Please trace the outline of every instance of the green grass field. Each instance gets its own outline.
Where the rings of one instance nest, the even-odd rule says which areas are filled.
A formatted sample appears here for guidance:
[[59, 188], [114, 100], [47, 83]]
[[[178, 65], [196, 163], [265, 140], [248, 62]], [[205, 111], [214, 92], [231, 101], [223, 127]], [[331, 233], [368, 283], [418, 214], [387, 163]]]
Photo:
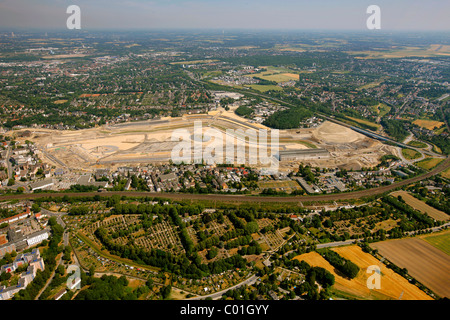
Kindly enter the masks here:
[[413, 160], [421, 157], [420, 153], [414, 150], [410, 149], [402, 149], [402, 153], [404, 157], [408, 160]]
[[423, 237], [422, 239], [429, 243], [433, 246], [444, 252], [448, 255], [450, 255], [450, 231], [445, 231], [445, 232], [434, 235], [428, 235]]
[[382, 126], [373, 122], [371, 122], [367, 120], [360, 119], [352, 117], [346, 117], [358, 123], [367, 125], [372, 127], [376, 127], [377, 129], [381, 127]]
[[302, 189], [300, 185], [295, 181], [260, 181], [262, 182], [258, 182], [258, 185], [261, 190], [266, 189], [273, 189], [277, 191], [285, 191], [289, 193], [295, 190], [300, 190]]
[[414, 141], [411, 141], [407, 144], [410, 146], [418, 148], [425, 148], [428, 146], [424, 143], [419, 141], [412, 140]]
[[392, 108], [383, 103], [378, 103], [380, 104], [371, 106], [372, 111], [376, 113], [381, 117], [385, 116], [391, 109]]
[[448, 169], [442, 172], [441, 175], [445, 178], [450, 179], [450, 168], [448, 168]]
[[372, 82], [362, 86], [356, 89], [358, 90], [356, 91], [360, 91], [361, 90], [373, 88], [378, 86], [382, 83], [378, 81], [375, 82]]
[[382, 117], [386, 115], [386, 114], [390, 112], [391, 109], [392, 108], [382, 103], [381, 102], [378, 106], [379, 113], [380, 117]]
[[416, 165], [424, 169], [429, 170], [435, 167], [440, 163], [444, 160], [443, 159], [437, 158], [428, 158], [426, 159], [425, 159], [416, 163]]
[[246, 75], [248, 77], [257, 77], [265, 80], [277, 82], [278, 83], [285, 82], [293, 80], [298, 80], [298, 72], [293, 73], [293, 71], [289, 69], [285, 68], [269, 66], [270, 67], [264, 67], [268, 70], [267, 71], [263, 71], [258, 73]]
[[271, 90], [275, 90], [280, 91], [283, 89], [281, 87], [274, 85], [258, 85], [254, 84], [256, 85], [251, 85], [247, 86], [255, 90], [262, 92], [266, 92]]

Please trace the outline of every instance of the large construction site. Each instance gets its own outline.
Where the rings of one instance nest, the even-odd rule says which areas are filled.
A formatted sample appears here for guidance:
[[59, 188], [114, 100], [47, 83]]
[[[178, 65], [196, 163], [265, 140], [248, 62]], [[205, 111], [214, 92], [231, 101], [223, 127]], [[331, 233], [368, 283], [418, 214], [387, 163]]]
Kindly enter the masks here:
[[[273, 163], [249, 162], [256, 149], [259, 153], [264, 140], [245, 137], [245, 130], [253, 130], [257, 135], [260, 129], [267, 129], [267, 154], [280, 171], [290, 171], [302, 163], [317, 167], [355, 169], [374, 166], [379, 163], [381, 156], [387, 154], [397, 154], [396, 148], [381, 143], [343, 126], [327, 121], [315, 128], [284, 130], [279, 130], [278, 146], [271, 139], [271, 129], [253, 121], [237, 116], [232, 110], [228, 111], [222, 109], [206, 114], [186, 115], [182, 117], [122, 123], [75, 131], [64, 131], [40, 129], [31, 129], [33, 137], [27, 138], [36, 144], [43, 161], [58, 167], [85, 170], [104, 168], [114, 169], [120, 166], [131, 165], [142, 165], [168, 163], [173, 159], [172, 152], [181, 141], [173, 138], [174, 131], [189, 133], [190, 141], [188, 141], [192, 146], [200, 141], [203, 150], [217, 146], [218, 142], [215, 133], [222, 134], [223, 138], [222, 144], [224, 156], [228, 141], [234, 141], [235, 145], [245, 145], [245, 164], [257, 168], [261, 168], [273, 165]], [[202, 127], [200, 136], [193, 130], [200, 122]], [[234, 157], [234, 164], [242, 165], [242, 158]], [[217, 163], [226, 163], [225, 157], [223, 161], [217, 161]], [[276, 147], [271, 151], [271, 145]]]

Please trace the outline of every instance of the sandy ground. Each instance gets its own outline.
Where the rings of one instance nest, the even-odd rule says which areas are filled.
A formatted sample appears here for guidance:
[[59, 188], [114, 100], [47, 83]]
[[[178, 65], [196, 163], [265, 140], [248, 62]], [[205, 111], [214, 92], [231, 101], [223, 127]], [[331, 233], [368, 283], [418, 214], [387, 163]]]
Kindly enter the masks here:
[[367, 137], [354, 131], [346, 127], [327, 121], [326, 121], [319, 127], [313, 131], [312, 135], [319, 141], [327, 143], [335, 143], [339, 144], [348, 143], [353, 143], [364, 140]]
[[[88, 169], [99, 165], [110, 168], [115, 163], [120, 165], [168, 162], [171, 158], [171, 152], [180, 140], [172, 140], [173, 133], [183, 131], [193, 134], [195, 121], [201, 121], [204, 133], [212, 129], [224, 136], [228, 129], [258, 132], [262, 129], [267, 129], [267, 145], [271, 148], [271, 129], [263, 125], [238, 116], [231, 110], [220, 109], [208, 114], [185, 115], [181, 118], [172, 118], [168, 117], [163, 119], [119, 124], [75, 131], [65, 131], [38, 129], [32, 130], [33, 136], [30, 140], [34, 141], [41, 150], [57, 159], [71, 168]], [[331, 159], [311, 160], [304, 160], [303, 163], [319, 167], [354, 169], [374, 166], [379, 163], [380, 156], [391, 153], [391, 148], [340, 125], [325, 121], [320, 127], [311, 129], [279, 130], [279, 150], [296, 150], [306, 149], [314, 146], [327, 149], [331, 154]], [[289, 171], [298, 166], [299, 162], [280, 162], [280, 171]], [[236, 138], [235, 145], [244, 143], [242, 133], [236, 133], [228, 137]], [[215, 139], [211, 138], [203, 142], [203, 152], [206, 147], [213, 148]], [[247, 165], [250, 159], [249, 154], [253, 155], [257, 152], [247, 150], [246, 155]], [[248, 141], [245, 143], [248, 148], [254, 145]], [[54, 159], [46, 159], [58, 166]], [[264, 167], [260, 162], [255, 167]]]

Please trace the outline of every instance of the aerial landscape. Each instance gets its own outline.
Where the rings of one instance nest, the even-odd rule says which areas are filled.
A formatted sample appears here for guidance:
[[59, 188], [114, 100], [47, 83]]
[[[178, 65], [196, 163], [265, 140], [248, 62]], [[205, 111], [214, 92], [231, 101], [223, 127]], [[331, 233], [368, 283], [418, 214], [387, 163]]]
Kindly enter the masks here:
[[78, 30], [18, 28], [0, 25], [0, 300], [129, 300], [198, 302], [202, 300], [253, 301], [295, 300], [297, 306], [306, 300], [447, 300], [450, 296], [450, 29], [416, 32], [306, 30], [212, 29], [169, 29], [103, 30], [84, 28]]

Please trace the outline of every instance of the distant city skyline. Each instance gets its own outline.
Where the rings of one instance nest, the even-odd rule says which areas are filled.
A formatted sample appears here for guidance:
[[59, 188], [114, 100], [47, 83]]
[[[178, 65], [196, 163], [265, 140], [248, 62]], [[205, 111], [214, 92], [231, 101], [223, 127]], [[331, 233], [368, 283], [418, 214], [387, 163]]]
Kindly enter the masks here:
[[438, 0], [423, 1], [419, 0], [378, 0], [374, 1], [358, 0], [320, 0], [316, 1], [296, 0], [229, 0], [225, 1], [213, 0], [155, 0], [151, 1], [139, 0], [39, 0], [0, 0], [0, 28], [65, 29], [68, 16], [66, 10], [69, 5], [78, 5], [81, 9], [82, 29], [185, 29], [200, 28], [223, 29], [238, 29], [345, 30], [367, 30], [366, 21], [369, 16], [366, 12], [367, 6], [375, 4], [381, 8], [381, 29], [388, 31], [439, 31], [450, 31], [450, 20], [448, 16], [450, 9], [450, 2]]

